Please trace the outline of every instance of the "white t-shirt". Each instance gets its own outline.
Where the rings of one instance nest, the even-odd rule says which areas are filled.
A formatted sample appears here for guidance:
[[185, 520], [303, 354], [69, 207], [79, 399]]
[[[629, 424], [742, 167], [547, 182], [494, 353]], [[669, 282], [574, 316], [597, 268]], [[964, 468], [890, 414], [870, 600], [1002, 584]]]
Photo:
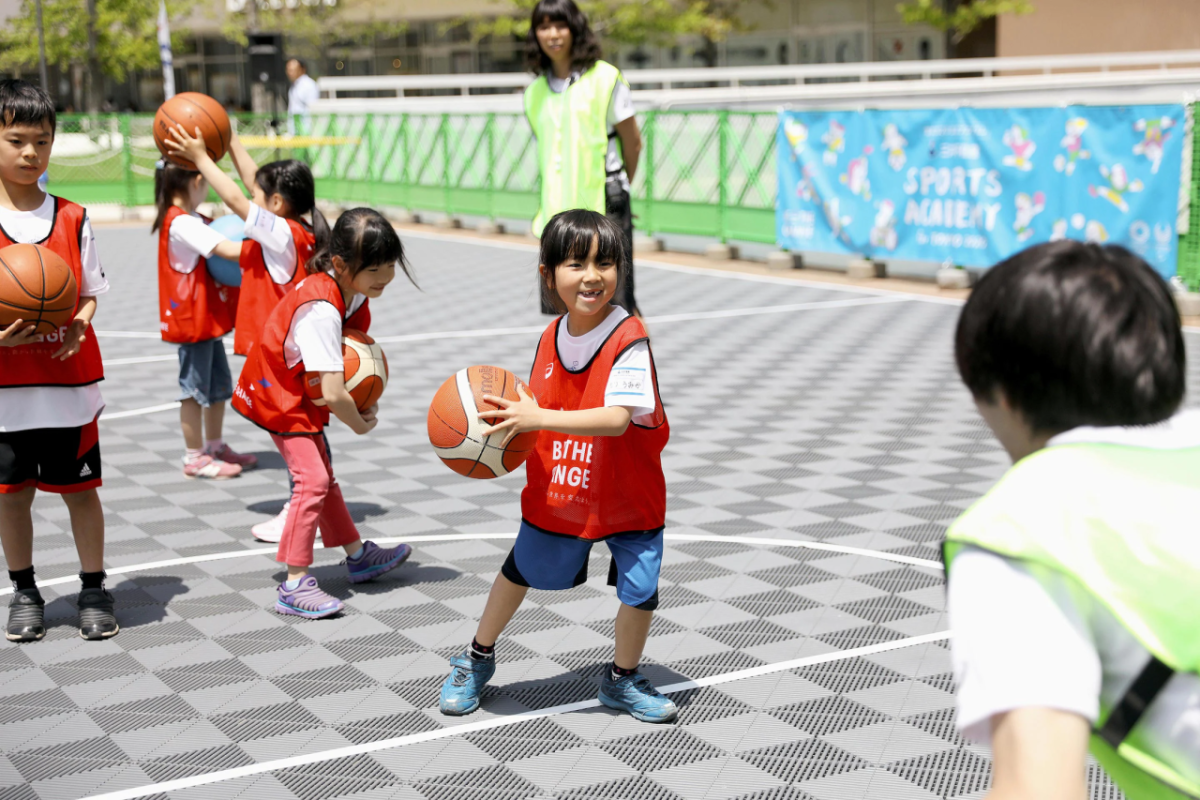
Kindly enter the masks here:
[[341, 372], [343, 368], [342, 336], [344, 320], [348, 319], [361, 308], [366, 299], [365, 295], [356, 294], [347, 308], [345, 318], [340, 318], [335, 306], [327, 302], [315, 301], [300, 307], [295, 314], [284, 345], [286, 363], [290, 368], [303, 361], [306, 371], [325, 372]]
[[[651, 356], [648, 343], [643, 341], [634, 344], [617, 358], [610, 373], [605, 394], [605, 407], [622, 406], [630, 409], [633, 421], [639, 424], [652, 423], [656, 405], [655, 383], [651, 368]], [[620, 322], [630, 315], [625, 309], [615, 306], [606, 319], [595, 329], [579, 337], [570, 336], [565, 318], [559, 325], [556, 344], [560, 362], [571, 372], [580, 372], [587, 366]]]
[[[624, 166], [623, 156], [619, 137], [614, 134], [616, 125], [634, 116], [635, 112], [630, 88], [623, 80], [617, 80], [612, 93], [607, 111], [608, 143], [606, 158], [606, 173], [618, 180], [627, 192], [631, 188]], [[546, 75], [549, 88], [556, 93], [561, 93], [582, 76], [576, 72], [566, 79], [557, 78], [552, 74]]]
[[296, 247], [290, 226], [287, 220], [279, 216], [251, 202], [244, 226], [245, 235], [259, 243], [262, 247], [264, 262], [271, 277], [276, 284], [285, 285], [291, 282], [298, 265]]
[[[0, 433], [45, 428], [78, 427], [91, 422], [105, 406], [98, 383], [80, 387], [43, 386], [0, 389]], [[11, 240], [18, 243], [40, 243], [50, 235], [54, 221], [54, 197], [48, 194], [42, 204], [36, 211], [22, 212], [0, 207], [0, 226]], [[90, 223], [85, 216], [81, 238], [82, 284], [79, 288], [81, 296], [95, 297], [108, 292], [109, 286], [98, 255]]]
[[320, 98], [320, 92], [317, 82], [307, 74], [303, 74], [293, 82], [288, 91], [288, 115], [305, 115], [309, 113], [311, 104]]
[[[1048, 707], [1077, 714], [1095, 724], [1102, 698], [1107, 705], [1119, 699], [1150, 659], [1147, 651], [1091, 593], [1058, 572], [969, 547], [956, 556], [948, 587], [948, 605], [954, 637], [952, 648], [957, 685], [957, 726], [968, 740], [990, 743], [992, 716], [1022, 707]], [[1200, 676], [1177, 675], [1170, 680], [1139, 722], [1138, 732], [1171, 765], [1193, 781], [1200, 781]], [[1050, 440], [1048, 446], [1087, 441], [1135, 443], [1145, 446], [1179, 447], [1200, 445], [1200, 411], [1178, 414], [1170, 424], [1144, 428], [1077, 429]]]
[[220, 243], [227, 240], [225, 236], [205, 223], [198, 215], [193, 213], [185, 216], [178, 216], [172, 221], [168, 233], [168, 262], [170, 267], [177, 272], [189, 275], [197, 266], [200, 258], [208, 258]]

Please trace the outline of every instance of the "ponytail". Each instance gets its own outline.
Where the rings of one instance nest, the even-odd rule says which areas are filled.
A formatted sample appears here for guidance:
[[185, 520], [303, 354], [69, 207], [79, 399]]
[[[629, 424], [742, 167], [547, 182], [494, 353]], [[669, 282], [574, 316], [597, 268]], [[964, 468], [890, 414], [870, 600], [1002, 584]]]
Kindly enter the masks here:
[[[307, 264], [308, 273], [333, 272], [333, 256], [340, 257], [347, 266], [352, 277], [368, 267], [394, 263], [398, 265], [412, 284], [417, 286], [404, 252], [403, 246], [393, 226], [378, 212], [368, 208], [356, 208], [345, 212], [337, 220], [324, 245], [318, 244], [316, 251]], [[319, 212], [314, 210], [314, 233]], [[325, 224], [324, 218], [320, 216], [321, 224]]]
[[[326, 219], [320, 210], [314, 206], [311, 211], [312, 217], [312, 226], [314, 237], [314, 252], [318, 253], [328, 250], [331, 237], [331, 231]], [[309, 274], [315, 274], [325, 270], [315, 266], [315, 256], [306, 263], [306, 269]]]
[[164, 224], [167, 213], [174, 204], [175, 199], [181, 196], [185, 196], [188, 191], [188, 185], [199, 173], [195, 171], [186, 169], [173, 163], [160, 160], [156, 166], [154, 185], [155, 204], [157, 208], [157, 214], [151, 229], [151, 233], [157, 232]]

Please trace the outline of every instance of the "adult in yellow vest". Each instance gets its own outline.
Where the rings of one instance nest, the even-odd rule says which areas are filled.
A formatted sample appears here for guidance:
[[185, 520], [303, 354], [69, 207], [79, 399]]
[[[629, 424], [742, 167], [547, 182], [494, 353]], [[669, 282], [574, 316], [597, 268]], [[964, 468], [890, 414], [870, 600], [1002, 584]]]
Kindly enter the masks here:
[[1141, 259], [1123, 248], [1067, 240], [1035, 246], [992, 268], [975, 289], [960, 317], [955, 341], [958, 368], [985, 421], [1015, 463], [994, 488], [949, 527], [945, 548], [957, 694], [957, 724], [968, 740], [991, 741], [994, 757], [992, 800], [1085, 800], [1085, 754], [1089, 748], [1130, 800], [1200, 798], [1200, 434], [1200, 411], [1179, 411], [1185, 388], [1185, 353], [1179, 318], [1166, 283]]
[[[524, 93], [525, 112], [536, 138], [541, 182], [540, 206], [533, 222], [533, 234], [539, 237], [547, 221], [560, 211], [582, 208], [606, 214], [624, 233], [627, 268], [622, 277], [623, 288], [617, 294], [618, 302], [632, 314], [639, 314], [634, 295], [630, 185], [636, 171], [642, 145], [628, 84], [616, 67], [602, 60], [600, 46], [584, 15], [573, 0], [540, 0], [533, 10], [526, 45], [527, 66], [538, 76]], [[542, 308], [544, 313], [554, 313], [553, 309]]]

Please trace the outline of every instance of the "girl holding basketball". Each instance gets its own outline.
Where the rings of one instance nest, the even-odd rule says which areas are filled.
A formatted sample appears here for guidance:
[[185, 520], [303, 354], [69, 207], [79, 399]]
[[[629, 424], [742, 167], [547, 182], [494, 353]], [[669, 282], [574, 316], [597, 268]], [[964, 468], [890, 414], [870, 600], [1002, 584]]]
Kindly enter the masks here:
[[518, 386], [522, 399], [515, 401], [485, 395], [484, 399], [500, 408], [478, 416], [501, 419], [483, 434], [504, 433], [504, 445], [519, 433], [543, 431], [527, 464], [527, 485], [522, 495], [522, 524], [514, 546], [493, 585], [474, 640], [461, 655], [451, 659], [452, 670], [442, 687], [439, 707], [446, 715], [467, 715], [479, 707], [481, 691], [494, 674], [496, 641], [531, 587], [551, 591], [571, 588], [586, 582], [589, 553], [595, 541], [605, 541], [612, 555], [609, 578], [621, 603], [615, 619], [615, 658], [605, 671], [598, 700], [646, 722], [661, 723], [675, 719], [678, 709], [637, 671], [658, 597], [667, 498], [660, 456], [669, 436], [669, 427], [658, 391], [653, 359], [643, 324], [613, 302], [630, 270], [619, 227], [599, 212], [577, 209], [554, 215], [542, 233], [540, 263], [542, 299], [563, 313], [541, 336], [530, 382], [535, 398]]
[[[294, 487], [276, 558], [287, 565], [287, 580], [278, 587], [277, 612], [313, 619], [329, 617], [343, 610], [343, 602], [321, 590], [315, 577], [309, 574], [318, 527], [324, 547], [344, 547], [350, 583], [364, 582], [396, 568], [412, 551], [405, 543], [389, 549], [361, 540], [333, 473], [323, 432], [332, 414], [361, 436], [377, 426], [375, 406], [361, 413], [345, 387], [342, 342], [343, 327], [366, 332], [371, 324], [368, 298], [377, 299], [394, 278], [398, 265], [412, 281], [399, 237], [388, 221], [372, 209], [356, 208], [341, 215], [329, 240], [309, 261], [305, 278], [271, 312], [259, 340], [251, 351], [234, 390], [233, 409], [270, 433], [288, 468]], [[319, 372], [324, 407], [319, 407], [306, 397], [305, 372]]]
[[[325, 244], [329, 236], [327, 221], [315, 206], [314, 181], [308, 166], [297, 160], [281, 160], [258, 167], [234, 130], [231, 135], [229, 154], [242, 182], [251, 192], [250, 198], [211, 160], [198, 128], [192, 133], [177, 125], [165, 144], [170, 149], [192, 162], [231, 211], [245, 220], [245, 234], [240, 257], [242, 279], [235, 323], [234, 353], [246, 356], [260, 336], [265, 322], [276, 304], [305, 277], [307, 264], [314, 251]], [[286, 503], [276, 518], [252, 527], [256, 539], [269, 542], [279, 542], [290, 508]], [[311, 224], [303, 219], [306, 214], [311, 215]]]
[[155, 173], [155, 193], [158, 210], [151, 232], [159, 232], [158, 263], [160, 326], [162, 339], [179, 345], [180, 420], [185, 444], [183, 473], [189, 478], [228, 479], [257, 464], [256, 456], [235, 453], [222, 439], [225, 402], [232, 398], [232, 380], [222, 337], [232, 329], [235, 298], [228, 287], [217, 284], [207, 270], [207, 259], [215, 255], [237, 262], [242, 246], [209, 227], [209, 220], [196, 214], [196, 208], [208, 196], [209, 184], [202, 174], [168, 162], [161, 162]]

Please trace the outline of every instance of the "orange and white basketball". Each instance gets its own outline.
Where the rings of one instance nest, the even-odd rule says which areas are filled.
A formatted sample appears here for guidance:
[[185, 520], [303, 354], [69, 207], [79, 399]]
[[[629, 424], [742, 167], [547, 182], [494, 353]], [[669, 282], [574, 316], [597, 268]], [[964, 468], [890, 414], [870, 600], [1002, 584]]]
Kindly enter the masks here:
[[539, 432], [527, 432], [514, 437], [505, 448], [500, 446], [507, 433], [503, 431], [484, 437], [482, 432], [500, 418], [479, 418], [477, 413], [498, 408], [495, 404], [483, 400], [484, 394], [515, 401], [521, 399], [516, 387], [522, 386], [527, 394], [533, 395], [529, 387], [512, 373], [502, 368], [491, 366], [474, 366], [459, 371], [444, 382], [435, 395], [429, 409], [427, 423], [429, 438], [436, 452], [446, 465], [456, 472], [467, 477], [485, 479], [500, 477], [518, 468], [527, 458], [536, 444]]
[[[388, 378], [388, 367], [386, 357], [381, 348], [368, 334], [348, 328], [343, 333], [344, 380], [347, 390], [361, 413], [377, 403], [386, 386]], [[305, 387], [308, 398], [317, 406], [325, 406], [326, 402], [322, 396], [320, 372], [305, 372]]]

